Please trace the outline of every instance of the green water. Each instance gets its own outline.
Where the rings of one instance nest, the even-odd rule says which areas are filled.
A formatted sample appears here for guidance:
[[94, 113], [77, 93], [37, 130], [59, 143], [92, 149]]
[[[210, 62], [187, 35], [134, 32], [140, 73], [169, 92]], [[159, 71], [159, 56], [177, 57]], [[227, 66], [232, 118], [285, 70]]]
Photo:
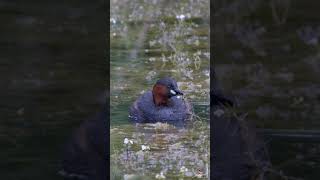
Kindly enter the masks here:
[[[111, 154], [111, 179], [160, 179], [164, 177], [168, 179], [177, 179], [181, 178], [190, 179], [197, 177], [207, 180], [209, 172], [209, 104], [210, 70], [209, 65], [210, 61], [209, 44], [209, 1], [177, 1], [155, 1], [111, 1], [110, 36], [110, 56], [111, 82], [110, 86], [111, 138], [110, 146]], [[179, 129], [163, 124], [134, 126], [128, 122], [128, 111], [131, 104], [144, 92], [150, 90], [158, 79], [165, 76], [170, 76], [176, 79], [179, 87], [184, 93], [184, 98], [193, 104], [194, 117], [189, 129]], [[132, 140], [133, 144], [124, 144], [125, 137]], [[150, 147], [150, 150], [142, 150], [143, 146]]]

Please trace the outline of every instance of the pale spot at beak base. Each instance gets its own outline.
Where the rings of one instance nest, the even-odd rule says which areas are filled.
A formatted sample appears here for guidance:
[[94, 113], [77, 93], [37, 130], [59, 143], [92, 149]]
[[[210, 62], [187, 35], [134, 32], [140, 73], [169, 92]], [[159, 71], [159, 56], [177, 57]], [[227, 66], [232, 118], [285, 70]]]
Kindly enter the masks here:
[[177, 94], [174, 90], [170, 90], [170, 92], [172, 95], [176, 95]]

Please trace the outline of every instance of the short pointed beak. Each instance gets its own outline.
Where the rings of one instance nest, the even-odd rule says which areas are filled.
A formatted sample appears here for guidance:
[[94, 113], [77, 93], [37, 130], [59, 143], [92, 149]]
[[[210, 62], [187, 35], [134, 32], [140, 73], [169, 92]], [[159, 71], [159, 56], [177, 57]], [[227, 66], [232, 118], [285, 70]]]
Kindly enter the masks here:
[[175, 90], [171, 89], [170, 92], [169, 98], [170, 97], [179, 95], [183, 95], [183, 93], [178, 89], [173, 89]]
[[185, 95], [178, 89], [173, 90], [175, 91], [177, 95]]

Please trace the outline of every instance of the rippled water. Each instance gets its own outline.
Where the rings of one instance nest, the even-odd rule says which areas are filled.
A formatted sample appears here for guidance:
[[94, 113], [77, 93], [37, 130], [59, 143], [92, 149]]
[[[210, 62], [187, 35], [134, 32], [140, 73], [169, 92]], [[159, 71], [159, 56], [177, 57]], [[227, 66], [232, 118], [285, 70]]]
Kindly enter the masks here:
[[[111, 39], [110, 45], [111, 75], [110, 95], [111, 103], [111, 178], [116, 179], [142, 179], [166, 178], [170, 179], [187, 178], [208, 178], [209, 160], [209, 102], [210, 72], [209, 65], [210, 61], [209, 42], [209, 1], [194, 1], [190, 0], [177, 2], [160, 0], [146, 1], [111, 1], [110, 35]], [[179, 87], [185, 94], [185, 98], [193, 104], [194, 110], [194, 122], [186, 129], [179, 129], [163, 124], [134, 126], [128, 122], [128, 108], [138, 96], [144, 92], [151, 89], [156, 80], [164, 76], [170, 76], [176, 79]], [[124, 144], [125, 137], [133, 143]]]

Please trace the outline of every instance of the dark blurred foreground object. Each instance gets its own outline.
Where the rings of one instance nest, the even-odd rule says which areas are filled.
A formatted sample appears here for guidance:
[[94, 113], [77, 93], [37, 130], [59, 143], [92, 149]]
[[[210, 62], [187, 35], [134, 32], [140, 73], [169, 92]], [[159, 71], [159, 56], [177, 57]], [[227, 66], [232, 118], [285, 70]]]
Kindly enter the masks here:
[[212, 85], [210, 93], [210, 100], [212, 105], [216, 106], [220, 105], [221, 106], [234, 106], [234, 100], [231, 99], [231, 98], [224, 95], [223, 94], [221, 91], [221, 90], [218, 85], [216, 75], [214, 69], [212, 72]]
[[[211, 90], [210, 115], [213, 121], [212, 147], [213, 151], [211, 159], [213, 166], [213, 170], [211, 174], [213, 179], [226, 180], [253, 180], [257, 179], [261, 180], [265, 178], [265, 169], [270, 165], [266, 149], [264, 143], [257, 136], [255, 132], [255, 128], [250, 125], [240, 118], [224, 115], [223, 111], [226, 111], [227, 106], [233, 106], [234, 104], [230, 99], [224, 96], [215, 84]], [[221, 112], [223, 113], [216, 113]]]
[[107, 180], [107, 164], [108, 156], [106, 146], [108, 142], [107, 129], [106, 123], [107, 119], [107, 114], [108, 109], [104, 108], [102, 112], [98, 114], [95, 118], [88, 120], [81, 124], [80, 127], [73, 132], [72, 136], [67, 143], [64, 149], [64, 154], [62, 164], [62, 169], [58, 172], [62, 176], [67, 180], [71, 179], [74, 180]]

